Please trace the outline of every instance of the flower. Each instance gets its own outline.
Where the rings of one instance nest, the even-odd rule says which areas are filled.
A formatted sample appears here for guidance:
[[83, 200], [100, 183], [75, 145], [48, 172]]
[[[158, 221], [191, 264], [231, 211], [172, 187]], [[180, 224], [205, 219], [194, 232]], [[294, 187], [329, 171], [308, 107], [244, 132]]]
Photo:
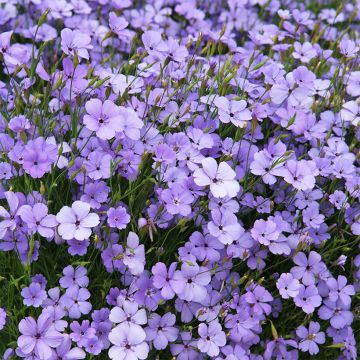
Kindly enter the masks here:
[[130, 217], [126, 210], [123, 206], [118, 206], [117, 208], [113, 208], [113, 207], [108, 209], [107, 214], [108, 217], [107, 222], [108, 223], [110, 227], [115, 228], [121, 229], [125, 229], [127, 225], [130, 221]]
[[128, 30], [124, 30], [128, 27], [129, 23], [122, 17], [120, 17], [116, 16], [116, 13], [112, 11], [109, 15], [109, 24], [111, 31], [115, 33], [117, 36], [122, 37], [128, 32]]
[[276, 254], [286, 254], [286, 255], [290, 254], [290, 248], [287, 242], [286, 237], [281, 234], [276, 223], [270, 219], [266, 221], [262, 220], [256, 220], [253, 228], [251, 232], [252, 237], [260, 243], [266, 245], [269, 249], [271, 253]]
[[254, 226], [251, 232], [252, 237], [260, 243], [266, 245], [270, 245], [270, 242], [273, 241], [277, 240], [280, 234], [278, 230], [277, 231], [277, 227], [276, 223], [270, 220], [265, 221], [265, 220], [260, 219], [255, 221]]
[[19, 208], [18, 213], [21, 218], [27, 225], [32, 231], [37, 232], [42, 236], [46, 238], [52, 238], [54, 235], [54, 229], [57, 225], [56, 217], [54, 215], [48, 214], [48, 209], [46, 205], [42, 203], [37, 203], [32, 206], [28, 205], [24, 205]]
[[87, 271], [85, 267], [81, 266], [79, 266], [74, 269], [74, 267], [70, 265], [69, 265], [63, 269], [63, 272], [64, 276], [60, 278], [59, 282], [61, 287], [66, 289], [71, 287], [75, 285], [75, 286], [82, 287], [87, 287], [89, 283], [89, 279], [86, 275]]
[[103, 349], [103, 345], [102, 341], [95, 336], [88, 339], [87, 340], [85, 346], [85, 350], [89, 353], [95, 355], [96, 355], [100, 354]]
[[285, 177], [284, 180], [298, 190], [303, 190], [312, 189], [315, 185], [315, 181], [314, 172], [305, 160], [296, 161], [294, 160], [288, 160], [285, 164], [285, 166], [279, 168], [273, 171], [274, 174]]
[[298, 42], [294, 42], [294, 51], [292, 54], [295, 59], [299, 59], [301, 62], [306, 63], [310, 62], [312, 58], [316, 57], [317, 53], [315, 49], [310, 42], [305, 42], [302, 44]]
[[6, 323], [6, 316], [7, 318], [6, 312], [4, 308], [0, 308], [0, 332], [3, 329]]
[[165, 43], [162, 39], [160, 32], [154, 31], [145, 31], [142, 36], [141, 38], [143, 42], [145, 48], [148, 52], [149, 54], [156, 55], [160, 55], [158, 54], [167, 50], [167, 47]]
[[165, 264], [161, 262], [159, 262], [152, 267], [153, 281], [154, 285], [157, 289], [161, 289], [161, 294], [164, 298], [168, 300], [173, 298], [177, 294], [181, 294], [185, 287], [185, 280], [182, 275], [181, 271], [175, 269], [177, 264], [175, 262], [170, 265], [168, 271]]
[[182, 343], [174, 343], [170, 344], [170, 347], [172, 355], [177, 356], [177, 360], [189, 360], [191, 359], [195, 360], [198, 355], [197, 348], [197, 341], [192, 339], [192, 334], [189, 332], [181, 332], [180, 335]]
[[244, 297], [246, 302], [253, 305], [253, 309], [256, 314], [269, 314], [271, 310], [271, 306], [267, 303], [272, 301], [274, 299], [273, 298], [269, 292], [263, 287], [259, 285], [256, 285], [253, 290], [247, 292]]
[[244, 230], [238, 222], [236, 216], [232, 213], [228, 211], [222, 212], [217, 209], [211, 210], [211, 215], [212, 221], [209, 222], [207, 226], [209, 231], [211, 235], [217, 238], [221, 243], [225, 244], [229, 244], [233, 243], [233, 241], [237, 240], [244, 231]]
[[350, 305], [346, 305], [342, 304], [340, 300], [335, 302], [328, 300], [324, 300], [324, 305], [319, 308], [318, 313], [319, 318], [323, 320], [330, 320], [330, 325], [336, 329], [341, 329], [352, 324], [353, 318], [353, 314], [350, 310]]
[[29, 287], [26, 287], [22, 289], [21, 294], [23, 298], [23, 303], [28, 306], [32, 306], [36, 308], [42, 305], [42, 304], [47, 297], [46, 291], [43, 289], [39, 283], [34, 282], [29, 285]]
[[61, 47], [64, 53], [67, 55], [75, 56], [75, 51], [79, 58], [89, 59], [89, 54], [88, 50], [90, 50], [94, 47], [90, 44], [91, 40], [89, 35], [85, 34], [78, 30], [73, 30], [66, 28], [61, 31]]
[[340, 51], [341, 54], [348, 58], [352, 58], [352, 57], [356, 56], [357, 52], [359, 51], [359, 47], [357, 46], [356, 45], [354, 41], [349, 39], [342, 39], [339, 45]]
[[304, 223], [308, 226], [310, 226], [316, 229], [319, 228], [324, 221], [325, 220], [325, 216], [319, 213], [319, 207], [318, 203], [315, 202], [310, 204], [309, 205], [306, 209], [304, 209], [302, 214]]
[[294, 278], [292, 274], [290, 273], [284, 273], [282, 274], [281, 274], [279, 279], [277, 280], [276, 285], [282, 298], [287, 299], [291, 297], [292, 298], [293, 298], [298, 295], [300, 287], [300, 284], [298, 280]]
[[249, 109], [246, 108], [247, 104], [245, 100], [229, 100], [223, 96], [218, 96], [214, 101], [214, 103], [218, 109], [219, 118], [221, 122], [226, 123], [230, 122], [236, 126], [242, 128], [247, 126], [248, 121], [252, 119], [252, 115]]
[[303, 311], [307, 314], [308, 314], [312, 313], [315, 309], [315, 308], [320, 306], [322, 302], [322, 297], [318, 294], [318, 290], [314, 285], [310, 285], [306, 287], [304, 285], [300, 285], [299, 292], [297, 296], [294, 299], [295, 304], [299, 307], [301, 307]]
[[172, 189], [166, 189], [161, 192], [161, 198], [165, 203], [165, 207], [168, 212], [173, 215], [179, 214], [183, 216], [188, 216], [191, 212], [191, 203], [193, 202], [194, 198], [190, 191], [185, 189], [180, 185], [176, 184], [170, 188]]
[[48, 142], [42, 137], [39, 137], [35, 139], [28, 141], [24, 148], [22, 159], [23, 157], [22, 165], [24, 170], [28, 174], [33, 178], [39, 178], [43, 177], [43, 175], [51, 170], [51, 165], [57, 160], [58, 156], [58, 151], [57, 146]]
[[17, 222], [16, 218], [17, 218], [19, 210], [19, 199], [15, 193], [11, 191], [8, 191], [4, 194], [7, 201], [9, 209], [9, 211], [8, 211], [2, 206], [0, 206], [0, 217], [3, 218], [0, 222], [0, 237], [3, 238], [8, 230], [12, 230], [11, 231], [15, 230]]
[[47, 360], [51, 358], [52, 354], [52, 348], [55, 348], [61, 344], [63, 340], [63, 335], [55, 330], [53, 322], [50, 316], [46, 313], [42, 313], [39, 317], [37, 321], [31, 317], [27, 317], [21, 320], [19, 324], [19, 330], [21, 334], [17, 340], [17, 344], [23, 354], [29, 355], [33, 352], [40, 360]]
[[85, 107], [87, 114], [84, 115], [84, 124], [90, 131], [95, 131], [97, 136], [101, 139], [106, 140], [112, 139], [117, 131], [120, 131], [123, 127], [122, 122], [122, 118], [120, 115], [120, 111], [119, 107], [114, 104], [111, 100], [107, 100], [103, 103], [98, 99], [92, 99], [86, 102]]
[[165, 349], [168, 345], [169, 342], [173, 342], [178, 338], [179, 329], [173, 326], [176, 319], [174, 314], [167, 313], [162, 316], [155, 313], [148, 319], [148, 326], [145, 330], [146, 334], [146, 340], [153, 341], [154, 349], [160, 350]]
[[82, 347], [83, 347], [87, 344], [88, 340], [94, 337], [95, 337], [96, 330], [90, 326], [90, 322], [87, 320], [83, 320], [81, 324], [77, 321], [73, 321], [70, 325], [71, 332], [70, 335], [71, 340], [77, 343], [77, 346]]
[[318, 353], [319, 349], [317, 344], [325, 344], [325, 336], [324, 332], [319, 332], [320, 328], [320, 324], [311, 320], [308, 330], [305, 326], [301, 326], [296, 329], [296, 334], [301, 340], [299, 343], [299, 348], [304, 352], [309, 352], [310, 355], [314, 355]]
[[356, 101], [350, 101], [343, 104], [340, 113], [341, 118], [345, 121], [350, 121], [353, 125], [357, 126], [359, 124], [360, 120], [360, 110], [359, 106]]
[[87, 239], [91, 236], [91, 228], [96, 227], [100, 222], [99, 216], [94, 213], [90, 213], [90, 205], [84, 202], [80, 201], [75, 201], [71, 207], [64, 206], [56, 216], [56, 219], [59, 224], [58, 228], [58, 232], [61, 237], [66, 240], [70, 240], [74, 238], [80, 241]]
[[227, 196], [231, 197], [235, 197], [238, 192], [240, 188], [239, 184], [235, 179], [236, 174], [226, 162], [222, 162], [218, 165], [215, 159], [211, 158], [205, 158], [201, 161], [202, 167], [195, 170], [193, 175], [195, 184], [202, 186], [210, 186], [210, 190], [212, 194], [216, 197], [222, 198]]
[[208, 269], [201, 267], [196, 264], [183, 263], [181, 267], [181, 272], [185, 280], [185, 287], [183, 292], [179, 294], [180, 298], [187, 301], [191, 301], [200, 302], [204, 300], [207, 294], [206, 287], [211, 280], [211, 276]]
[[67, 359], [85, 359], [86, 355], [85, 351], [81, 349], [78, 347], [72, 347], [72, 342], [69, 335], [65, 334], [64, 333], [62, 343], [55, 349], [56, 355], [58, 358]]
[[127, 245], [124, 252], [123, 257], [123, 263], [128, 267], [131, 274], [137, 276], [141, 274], [144, 270], [145, 260], [145, 248], [143, 244], [139, 245], [139, 239], [136, 233], [130, 231], [127, 238]]
[[219, 355], [220, 349], [218, 349], [226, 344], [226, 338], [225, 334], [222, 330], [222, 328], [218, 321], [211, 321], [208, 326], [204, 323], [200, 323], [198, 328], [198, 332], [201, 338], [198, 340], [197, 345], [200, 351], [206, 354], [211, 357]]
[[114, 307], [110, 312], [109, 318], [113, 323], [120, 324], [121, 326], [125, 325], [128, 328], [133, 328], [134, 331], [138, 332], [142, 332], [144, 331], [141, 325], [145, 325], [147, 322], [147, 315], [145, 309], [139, 308], [138, 303], [126, 300], [119, 306]]
[[120, 327], [116, 327], [112, 329], [109, 335], [109, 339], [113, 346], [111, 346], [108, 352], [110, 359], [123, 360], [133, 359], [134, 360], [142, 360], [147, 358], [149, 351], [149, 347], [145, 340], [146, 336], [145, 332], [139, 332], [132, 328], [125, 326]]
[[333, 278], [331, 278], [327, 280], [327, 285], [329, 289], [329, 300], [335, 303], [338, 299], [339, 300], [345, 305], [349, 305], [351, 302], [351, 296], [355, 295], [355, 290], [353, 286], [351, 285], [346, 285], [347, 283], [347, 279], [345, 276], [339, 275], [337, 279]]
[[315, 284], [315, 275], [319, 274], [323, 269], [323, 264], [321, 261], [321, 256], [317, 253], [315, 251], [311, 251], [308, 258], [307, 258], [305, 254], [301, 252], [295, 255], [293, 259], [294, 263], [299, 266], [291, 267], [291, 273], [296, 279], [301, 280], [304, 285], [311, 285]]
[[67, 289], [65, 293], [60, 299], [60, 303], [62, 307], [66, 309], [70, 318], [76, 319], [80, 318], [82, 314], [88, 314], [91, 310], [92, 306], [90, 302], [86, 301], [89, 299], [90, 295], [89, 291], [84, 288], [80, 288], [77, 286], [72, 286]]

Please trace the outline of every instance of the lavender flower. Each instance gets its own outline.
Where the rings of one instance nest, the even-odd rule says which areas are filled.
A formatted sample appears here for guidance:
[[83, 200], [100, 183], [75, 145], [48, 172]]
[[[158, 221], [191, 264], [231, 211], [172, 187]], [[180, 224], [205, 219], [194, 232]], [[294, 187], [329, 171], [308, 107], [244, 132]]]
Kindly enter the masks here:
[[203, 168], [196, 169], [194, 173], [194, 180], [197, 185], [202, 186], [210, 186], [210, 190], [213, 195], [221, 198], [227, 196], [232, 197], [236, 196], [236, 195], [239, 190], [239, 185], [235, 179], [235, 173], [227, 163], [222, 162], [218, 165], [215, 159], [211, 158], [204, 158], [201, 163]]
[[220, 353], [219, 347], [226, 345], [226, 337], [219, 322], [213, 321], [208, 324], [207, 326], [204, 322], [200, 324], [198, 330], [201, 339], [198, 340], [197, 345], [200, 351], [207, 354], [209, 356], [216, 356]]
[[299, 348], [304, 352], [308, 352], [312, 355], [319, 353], [319, 349], [317, 344], [325, 344], [325, 336], [324, 332], [319, 332], [320, 328], [320, 324], [316, 322], [311, 321], [308, 329], [304, 326], [298, 327], [296, 331], [296, 335], [302, 339], [299, 344]]
[[22, 353], [29, 357], [33, 352], [36, 357], [42, 360], [50, 359], [52, 355], [52, 348], [55, 348], [61, 344], [64, 336], [55, 330], [52, 319], [47, 314], [43, 313], [39, 317], [37, 321], [31, 317], [27, 317], [19, 322], [19, 330], [21, 334], [18, 339], [17, 344]]
[[90, 205], [81, 201], [75, 201], [71, 207], [64, 206], [56, 216], [56, 219], [60, 225], [59, 224], [58, 231], [60, 236], [61, 236], [66, 240], [70, 240], [74, 238], [79, 241], [87, 239], [91, 236], [91, 228], [95, 227], [99, 224], [100, 220], [98, 215], [94, 213], [90, 213]]

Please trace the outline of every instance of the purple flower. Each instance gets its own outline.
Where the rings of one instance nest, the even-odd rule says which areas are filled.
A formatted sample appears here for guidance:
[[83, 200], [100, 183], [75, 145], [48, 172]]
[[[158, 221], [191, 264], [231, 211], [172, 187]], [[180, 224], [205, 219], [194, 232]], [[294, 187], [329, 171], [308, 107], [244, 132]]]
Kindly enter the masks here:
[[65, 334], [64, 333], [64, 337], [62, 343], [55, 349], [57, 358], [60, 359], [68, 360], [72, 360], [85, 359], [86, 355], [85, 351], [84, 351], [78, 347], [72, 347], [72, 342], [69, 335]]
[[175, 183], [170, 189], [166, 189], [161, 192], [161, 199], [164, 201], [166, 210], [173, 215], [179, 214], [183, 216], [188, 216], [191, 212], [191, 203], [193, 202], [194, 198], [190, 191], [189, 191], [182, 186]]
[[296, 329], [296, 334], [301, 340], [299, 343], [299, 348], [304, 352], [309, 352], [310, 355], [314, 355], [318, 353], [319, 349], [317, 344], [325, 344], [325, 336], [324, 332], [319, 332], [320, 328], [320, 324], [311, 320], [308, 330], [305, 326], [301, 326]]
[[89, 283], [89, 279], [86, 275], [87, 271], [85, 267], [81, 266], [77, 266], [75, 270], [73, 266], [69, 265], [63, 269], [63, 273], [64, 275], [59, 281], [61, 287], [63, 288], [67, 288], [71, 287], [75, 285], [79, 287], [87, 287]]
[[339, 45], [340, 51], [341, 54], [348, 58], [351, 58], [355, 56], [359, 50], [359, 48], [353, 40], [347, 39], [342, 39]]
[[170, 345], [170, 347], [172, 355], [177, 356], [177, 360], [196, 360], [199, 354], [196, 350], [197, 348], [197, 341], [192, 339], [192, 334], [189, 332], [181, 332], [180, 335], [182, 343], [174, 343]]
[[279, 232], [278, 226], [275, 222], [270, 219], [266, 221], [262, 220], [256, 220], [253, 228], [251, 232], [252, 237], [260, 243], [267, 246], [270, 251], [274, 254], [284, 254], [289, 255], [291, 250], [287, 242], [287, 238]]
[[80, 201], [75, 201], [71, 207], [64, 206], [56, 216], [56, 219], [60, 225], [58, 226], [58, 230], [59, 234], [62, 238], [66, 240], [70, 240], [74, 238], [79, 241], [87, 239], [91, 236], [91, 228], [95, 227], [99, 224], [100, 220], [98, 215], [94, 213], [90, 213], [90, 205], [84, 202]]
[[84, 161], [83, 164], [89, 177], [90, 178], [95, 181], [97, 180], [110, 178], [111, 174], [111, 165], [112, 159], [109, 154], [105, 154], [99, 151], [93, 151], [88, 155], [88, 159]]
[[126, 300], [122, 302], [121, 306], [116, 306], [110, 311], [109, 318], [113, 323], [119, 324], [122, 326], [124, 325], [129, 328], [133, 328], [133, 330], [139, 332], [143, 332], [141, 325], [145, 325], [147, 322], [147, 316], [144, 308], [139, 309], [138, 303], [131, 301]]
[[83, 320], [81, 324], [79, 322], [75, 321], [70, 324], [70, 328], [72, 332], [70, 333], [70, 337], [72, 341], [76, 342], [78, 347], [84, 347], [89, 339], [95, 337], [96, 330], [90, 326], [90, 322], [87, 320]]
[[360, 71], [355, 71], [350, 73], [346, 88], [347, 94], [354, 97], [360, 96], [360, 91], [359, 87], [360, 81]]
[[273, 170], [280, 166], [281, 165], [274, 165], [274, 160], [270, 157], [263, 151], [258, 152], [254, 154], [254, 159], [251, 163], [250, 165], [251, 173], [255, 175], [262, 176], [262, 179], [265, 184], [273, 185], [276, 181], [276, 170]]
[[341, 118], [345, 121], [349, 121], [350, 122], [355, 126], [359, 125], [360, 119], [360, 108], [356, 101], [350, 101], [343, 104], [340, 113]]
[[98, 99], [92, 99], [86, 102], [85, 107], [87, 114], [84, 115], [84, 125], [90, 130], [96, 132], [97, 137], [103, 140], [108, 140], [114, 137], [116, 132], [122, 130], [122, 118], [120, 115], [120, 110], [118, 106], [114, 104], [111, 100], [107, 100], [103, 103]]
[[251, 231], [251, 234], [254, 239], [260, 243], [269, 246], [271, 241], [276, 241], [278, 238], [280, 234], [277, 228], [277, 227], [276, 223], [270, 220], [265, 221], [265, 220], [260, 219], [255, 221], [254, 226]]
[[292, 54], [295, 59], [299, 59], [301, 62], [306, 63], [310, 62], [312, 58], [316, 57], [317, 53], [315, 49], [310, 42], [305, 42], [302, 44], [298, 42], [294, 42], [294, 50], [293, 54]]
[[135, 285], [138, 289], [134, 295], [134, 299], [139, 305], [146, 306], [149, 310], [153, 311], [157, 309], [159, 303], [162, 298], [160, 293], [153, 285], [153, 281], [145, 270], [136, 281]]
[[40, 284], [34, 282], [29, 285], [29, 287], [24, 287], [26, 288], [22, 289], [21, 294], [23, 298], [23, 303], [28, 306], [32, 306], [36, 308], [42, 305], [42, 304], [47, 297], [46, 291], [42, 288]]
[[37, 203], [32, 206], [28, 205], [24, 205], [20, 207], [18, 213], [22, 219], [32, 231], [37, 232], [42, 236], [46, 238], [52, 238], [54, 235], [54, 229], [57, 225], [56, 217], [54, 215], [48, 214], [48, 209], [46, 205], [42, 203]]
[[315, 275], [317, 275], [324, 270], [320, 255], [314, 251], [311, 251], [308, 258], [307, 258], [305, 254], [301, 252], [295, 255], [293, 259], [294, 263], [298, 266], [294, 266], [291, 270], [292, 275], [297, 279], [302, 281], [303, 285], [311, 285], [315, 284]]
[[176, 319], [174, 314], [167, 313], [162, 316], [155, 313], [150, 316], [148, 322], [148, 326], [145, 330], [146, 334], [146, 341], [153, 341], [154, 349], [160, 350], [165, 349], [168, 345], [169, 342], [173, 342], [177, 339], [179, 331], [178, 328], [174, 327], [175, 321]]
[[57, 146], [49, 143], [42, 137], [39, 137], [33, 140], [28, 141], [24, 148], [22, 165], [25, 172], [34, 178], [41, 178], [43, 175], [51, 170], [51, 165], [57, 160], [58, 156], [58, 151]]
[[20, 133], [21, 131], [25, 132], [25, 131], [30, 129], [31, 125], [29, 121], [24, 115], [22, 115], [14, 117], [10, 120], [8, 125], [11, 130], [17, 133]]
[[91, 354], [96, 355], [100, 354], [103, 348], [103, 344], [102, 341], [95, 336], [90, 338], [86, 341], [85, 348], [86, 351]]
[[238, 223], [236, 215], [228, 211], [222, 213], [219, 209], [215, 209], [211, 211], [211, 216], [212, 220], [207, 225], [210, 234], [218, 239], [221, 243], [225, 244], [231, 244], [240, 237], [244, 230], [240, 224]]
[[107, 222], [108, 223], [110, 227], [115, 228], [121, 229], [125, 229], [127, 225], [130, 221], [130, 217], [125, 208], [121, 206], [116, 207], [118, 208], [110, 208], [107, 212], [108, 219]]
[[90, 50], [94, 47], [90, 43], [91, 39], [88, 35], [83, 33], [78, 30], [73, 30], [66, 28], [61, 31], [61, 47], [64, 53], [67, 55], [75, 56], [75, 51], [80, 58], [89, 59], [89, 55], [88, 50]]
[[145, 48], [149, 54], [154, 55], [158, 55], [162, 52], [166, 51], [167, 47], [165, 43], [162, 39], [161, 34], [160, 32], [152, 31], [145, 31], [142, 36], [142, 40]]
[[102, 203], [106, 202], [108, 198], [109, 188], [104, 181], [98, 181], [98, 182], [86, 184], [84, 191], [84, 193], [81, 197], [80, 199], [81, 201], [89, 203], [92, 208], [94, 209], [98, 209], [100, 208]]
[[123, 360], [138, 360], [138, 359], [142, 360], [147, 358], [149, 351], [149, 347], [145, 340], [146, 336], [145, 332], [139, 332], [134, 329], [130, 327], [125, 326], [123, 327], [116, 327], [112, 329], [109, 335], [109, 339], [113, 345], [109, 350], [109, 355], [110, 359]]
[[219, 355], [220, 349], [218, 348], [225, 346], [226, 342], [226, 338], [225, 334], [222, 330], [222, 328], [218, 321], [211, 321], [208, 326], [204, 323], [200, 323], [198, 328], [198, 332], [201, 338], [198, 340], [197, 345], [200, 351], [206, 354], [211, 357]]
[[329, 278], [326, 283], [329, 289], [329, 300], [335, 303], [338, 299], [339, 300], [345, 305], [349, 305], [351, 302], [351, 296], [355, 295], [355, 290], [353, 286], [351, 285], [346, 285], [347, 283], [347, 279], [345, 276], [339, 275], [337, 279], [333, 278]]
[[66, 290], [65, 294], [61, 297], [60, 302], [61, 306], [67, 310], [69, 318], [77, 319], [81, 317], [81, 314], [88, 314], [91, 310], [92, 306], [90, 302], [86, 301], [89, 299], [90, 295], [89, 291], [84, 288], [80, 288], [76, 286], [72, 286]]
[[292, 160], [288, 160], [285, 164], [285, 166], [281, 167], [274, 172], [276, 175], [283, 176], [285, 181], [290, 184], [298, 190], [303, 190], [312, 189], [315, 185], [315, 180], [314, 173], [313, 169], [309, 166], [307, 161], [303, 160], [298, 161]]
[[292, 274], [290, 273], [283, 273], [277, 281], [276, 283], [276, 287], [278, 288], [280, 294], [283, 299], [293, 298], [298, 295], [300, 287], [300, 284], [298, 280], [294, 278]]
[[300, 285], [299, 292], [297, 296], [294, 299], [295, 304], [303, 310], [306, 314], [310, 314], [314, 311], [316, 307], [320, 306], [322, 302], [322, 297], [318, 294], [318, 290], [314, 285], [310, 285], [306, 287], [304, 285]]
[[143, 244], [139, 245], [139, 239], [136, 233], [130, 231], [127, 238], [127, 245], [124, 252], [123, 257], [123, 263], [128, 267], [131, 274], [137, 276], [141, 274], [144, 270], [145, 260], [145, 248]]
[[324, 305], [319, 308], [318, 313], [319, 318], [323, 320], [330, 320], [330, 325], [336, 329], [341, 329], [352, 324], [353, 318], [353, 314], [350, 310], [350, 305], [346, 305], [342, 304], [340, 300], [335, 302], [328, 300], [324, 300]]
[[267, 303], [273, 301], [273, 298], [269, 292], [263, 287], [259, 285], [255, 285], [254, 289], [251, 291], [249, 291], [244, 295], [245, 301], [253, 306], [253, 309], [256, 314], [264, 314], [262, 313], [269, 314], [271, 311], [271, 306]]
[[246, 127], [248, 123], [252, 118], [252, 115], [249, 109], [246, 108], [247, 104], [245, 100], [229, 100], [223, 96], [218, 96], [214, 101], [214, 103], [218, 109], [219, 118], [221, 122], [226, 123], [232, 122], [236, 126], [242, 128]]
[[3, 238], [8, 230], [12, 230], [11, 231], [15, 230], [17, 222], [16, 219], [17, 215], [18, 217], [19, 205], [19, 199], [15, 193], [11, 191], [7, 191], [4, 195], [8, 203], [9, 208], [8, 212], [4, 207], [0, 206], [0, 217], [3, 218], [0, 222], [0, 238]]
[[236, 196], [240, 188], [239, 183], [235, 179], [236, 174], [232, 168], [225, 162], [222, 162], [218, 165], [215, 159], [209, 157], [202, 160], [202, 168], [196, 169], [193, 175], [195, 184], [202, 186], [210, 186], [210, 190], [212, 194], [216, 197], [222, 198], [227, 196], [232, 197]]
[[183, 292], [179, 296], [182, 300], [200, 302], [204, 300], [207, 294], [206, 286], [210, 283], [211, 279], [211, 275], [208, 269], [204, 267], [199, 267], [196, 263], [194, 264], [183, 263], [181, 268], [181, 272], [185, 280], [185, 288]]
[[7, 315], [5, 310], [4, 308], [0, 308], [0, 332], [3, 329], [6, 323], [6, 319]]
[[303, 220], [306, 225], [316, 229], [319, 228], [324, 221], [325, 220], [325, 216], [319, 213], [319, 206], [316, 202], [312, 202], [305, 210], [304, 209], [302, 214], [303, 216]]
[[90, 243], [89, 240], [83, 240], [79, 241], [79, 240], [72, 239], [68, 241], [69, 246], [68, 250], [69, 254], [73, 255], [79, 255], [81, 256], [86, 254], [87, 253], [87, 249]]
[[35, 356], [41, 360], [46, 360], [51, 358], [52, 354], [52, 348], [55, 348], [61, 344], [64, 336], [55, 330], [51, 317], [47, 314], [43, 313], [39, 317], [37, 321], [31, 317], [27, 317], [19, 322], [19, 330], [21, 334], [17, 341], [17, 344], [23, 354], [28, 355], [34, 352]]
[[175, 269], [177, 265], [175, 262], [170, 265], [168, 271], [165, 264], [161, 262], [159, 262], [152, 267], [153, 281], [154, 286], [158, 289], [161, 289], [161, 294], [164, 298], [168, 300], [173, 298], [176, 294], [180, 294], [184, 291], [185, 285], [185, 280], [182, 275], [181, 271]]
[[112, 11], [109, 15], [109, 26], [111, 30], [111, 31], [121, 38], [125, 37], [126, 39], [126, 34], [130, 32], [129, 31], [124, 29], [128, 28], [129, 23], [122, 17], [120, 17], [116, 16], [116, 13]]

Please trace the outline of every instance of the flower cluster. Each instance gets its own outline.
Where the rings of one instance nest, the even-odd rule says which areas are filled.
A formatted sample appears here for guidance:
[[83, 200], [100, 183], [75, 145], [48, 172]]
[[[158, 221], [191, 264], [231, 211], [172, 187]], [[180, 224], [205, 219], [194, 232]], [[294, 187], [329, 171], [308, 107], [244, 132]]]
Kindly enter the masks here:
[[0, 203], [0, 286], [5, 289], [0, 295], [0, 353], [4, 360], [18, 358], [38, 360], [105, 358], [117, 360], [169, 359], [186, 360], [246, 360], [297, 359], [318, 354], [323, 359], [356, 359], [359, 329], [360, 255], [360, 80], [360, 9], [358, 3], [333, 1], [187, 0], [27, 0], [0, 1]]

